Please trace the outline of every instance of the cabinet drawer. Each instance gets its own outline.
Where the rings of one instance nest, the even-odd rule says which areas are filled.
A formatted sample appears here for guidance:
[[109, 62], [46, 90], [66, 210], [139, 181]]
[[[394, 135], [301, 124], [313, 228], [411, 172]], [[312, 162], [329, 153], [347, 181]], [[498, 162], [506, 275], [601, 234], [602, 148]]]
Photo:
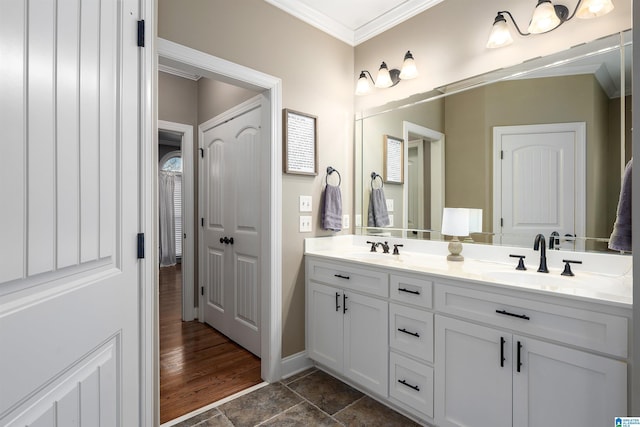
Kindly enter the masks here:
[[389, 336], [390, 346], [395, 349], [406, 353], [412, 356], [428, 362], [433, 362], [433, 313], [420, 310], [391, 303], [389, 307]]
[[362, 292], [383, 297], [388, 297], [388, 274], [374, 270], [365, 269], [346, 264], [320, 261], [309, 259], [307, 265], [307, 278], [343, 288]]
[[432, 308], [433, 304], [432, 299], [432, 294], [433, 282], [430, 280], [425, 280], [393, 274], [390, 277], [390, 299], [427, 308]]
[[625, 317], [516, 297], [450, 285], [435, 284], [435, 307], [440, 312], [447, 313], [529, 334], [621, 357], [627, 357], [627, 333], [628, 323]]
[[433, 419], [433, 368], [410, 359], [401, 355], [391, 352], [390, 357], [390, 376], [389, 393], [394, 402], [405, 408], [421, 418], [427, 417]]

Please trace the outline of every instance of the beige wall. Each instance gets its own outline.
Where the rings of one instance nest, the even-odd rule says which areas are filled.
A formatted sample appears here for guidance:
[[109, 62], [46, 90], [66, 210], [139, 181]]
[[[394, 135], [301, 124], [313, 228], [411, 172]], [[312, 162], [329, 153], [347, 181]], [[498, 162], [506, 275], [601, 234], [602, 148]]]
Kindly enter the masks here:
[[[190, 0], [184, 1], [158, 0], [158, 36], [282, 79], [282, 91], [283, 107], [318, 116], [318, 157], [319, 173], [317, 177], [283, 175], [283, 254], [282, 288], [283, 306], [282, 354], [286, 356], [305, 350], [303, 238], [331, 233], [319, 230], [319, 203], [327, 165], [340, 170], [342, 178], [341, 186], [345, 213], [352, 214], [353, 194], [353, 68], [353, 48], [283, 12], [261, 0]], [[313, 199], [313, 232], [305, 234], [298, 233], [298, 199], [299, 195], [311, 195]]]
[[198, 121], [197, 110], [198, 88], [198, 82], [162, 72], [158, 72], [158, 119], [178, 123], [190, 125], [194, 126], [194, 135], [197, 135], [197, 125]]
[[[561, 51], [576, 45], [631, 28], [632, 9], [630, 0], [616, 0], [614, 10], [609, 14], [594, 20], [573, 19], [550, 33], [528, 37], [519, 37], [509, 22], [515, 40], [512, 45], [497, 49], [486, 49], [486, 42], [497, 11], [507, 8], [514, 16], [521, 27], [527, 25], [536, 1], [518, 1], [492, 0], [475, 1], [465, 0], [446, 0], [405, 22], [355, 47], [355, 60], [354, 81], [360, 70], [368, 69], [374, 76], [383, 59], [391, 68], [400, 66], [407, 49], [413, 52], [420, 76], [416, 79], [402, 82], [396, 87], [376, 91], [372, 94], [356, 98], [356, 111], [384, 104], [390, 101], [402, 99], [416, 93], [426, 92], [438, 87], [497, 69], [517, 64], [529, 59]], [[572, 9], [576, 1], [564, 2]]]
[[232, 85], [211, 79], [207, 78], [202, 78], [198, 80], [198, 101], [197, 105], [198, 119], [198, 124], [201, 124], [239, 104], [250, 99], [259, 94], [258, 92]]

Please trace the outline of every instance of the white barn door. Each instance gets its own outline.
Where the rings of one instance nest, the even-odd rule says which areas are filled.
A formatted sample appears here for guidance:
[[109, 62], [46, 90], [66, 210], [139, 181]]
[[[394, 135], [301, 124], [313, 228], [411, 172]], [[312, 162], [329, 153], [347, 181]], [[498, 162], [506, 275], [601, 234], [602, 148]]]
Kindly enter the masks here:
[[136, 43], [136, 21], [139, 15], [138, 1], [126, 0], [0, 0], [0, 126], [2, 130], [0, 184], [2, 238], [0, 242], [0, 426], [132, 426], [140, 423], [139, 345], [139, 270], [136, 247], [139, 213], [139, 91], [138, 50]]
[[564, 234], [584, 236], [585, 188], [585, 160], [586, 140], [584, 123], [562, 123], [552, 124], [494, 127], [494, 148], [496, 163], [494, 170], [494, 231], [500, 233], [497, 237], [501, 243], [522, 246], [533, 245], [534, 238], [539, 232], [547, 237], [556, 230], [564, 240]]
[[203, 303], [204, 321], [259, 357], [261, 347], [260, 334], [261, 294], [260, 263], [261, 233], [260, 155], [261, 149], [261, 98], [258, 96], [200, 125], [200, 139], [204, 155], [201, 171], [201, 202], [203, 223], [201, 239], [200, 262], [200, 274], [204, 287]]

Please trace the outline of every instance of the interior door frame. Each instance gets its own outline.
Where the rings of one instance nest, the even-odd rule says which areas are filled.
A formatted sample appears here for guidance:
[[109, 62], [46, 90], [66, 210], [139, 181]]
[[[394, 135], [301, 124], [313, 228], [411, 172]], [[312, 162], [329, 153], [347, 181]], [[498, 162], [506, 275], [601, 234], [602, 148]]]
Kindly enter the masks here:
[[194, 303], [195, 299], [193, 282], [194, 274], [194, 236], [196, 232], [194, 225], [194, 172], [193, 159], [194, 135], [193, 126], [169, 121], [158, 120], [158, 130], [166, 130], [182, 134], [181, 148], [182, 165], [183, 169], [182, 176], [182, 197], [183, 201], [182, 206], [183, 216], [182, 214], [183, 228], [182, 263], [182, 321], [190, 321], [194, 320], [196, 315]]
[[[403, 121], [403, 139], [409, 142], [409, 134], [420, 135], [423, 139], [429, 143], [431, 164], [430, 169], [431, 195], [431, 223], [430, 230], [441, 230], [441, 219], [445, 201], [445, 134], [408, 121]], [[408, 207], [408, 186], [405, 185], [403, 191], [403, 212], [407, 213]], [[408, 143], [404, 143], [404, 163], [405, 177], [408, 173]], [[403, 215], [403, 228], [407, 229], [407, 215]], [[433, 182], [440, 182], [435, 186]], [[432, 233], [432, 238], [437, 235]]]
[[[575, 145], [575, 174], [574, 181], [576, 186], [574, 204], [574, 214], [575, 218], [574, 227], [577, 236], [586, 236], [586, 122], [569, 122], [563, 123], [506, 126], [494, 126], [493, 131], [493, 218], [493, 233], [501, 229], [500, 221], [502, 216], [502, 169], [500, 160], [501, 154], [501, 139], [503, 135], [548, 132], [574, 132], [576, 136]], [[583, 241], [578, 240], [575, 247], [579, 247]]]
[[156, 59], [170, 66], [224, 82], [262, 92], [266, 104], [263, 113], [262, 123], [265, 139], [268, 143], [269, 167], [263, 171], [263, 182], [268, 183], [268, 192], [263, 194], [263, 203], [268, 205], [265, 216], [261, 248], [262, 258], [260, 275], [263, 279], [261, 306], [261, 378], [271, 383], [281, 378], [281, 368], [282, 292], [281, 288], [282, 276], [282, 138], [281, 131], [282, 83], [281, 79], [263, 73], [161, 38], [156, 38]]

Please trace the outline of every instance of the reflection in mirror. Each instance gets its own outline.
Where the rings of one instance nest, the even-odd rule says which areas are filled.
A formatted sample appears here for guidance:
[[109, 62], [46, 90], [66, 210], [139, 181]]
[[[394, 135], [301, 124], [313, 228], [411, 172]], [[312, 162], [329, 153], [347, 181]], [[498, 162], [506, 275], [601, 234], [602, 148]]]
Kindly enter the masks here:
[[[631, 30], [551, 55], [442, 87], [431, 92], [360, 113], [356, 118], [356, 172], [363, 180], [356, 180], [356, 232], [411, 238], [440, 239], [442, 210], [445, 206], [482, 209], [483, 214], [482, 232], [473, 234], [474, 242], [530, 246], [536, 234], [557, 231], [560, 236], [560, 248], [574, 250], [606, 250], [615, 217], [622, 172], [631, 155]], [[383, 228], [368, 228], [366, 220], [369, 197], [369, 173], [383, 168], [383, 135], [402, 135], [404, 150], [404, 182], [384, 185], [391, 225]]]

